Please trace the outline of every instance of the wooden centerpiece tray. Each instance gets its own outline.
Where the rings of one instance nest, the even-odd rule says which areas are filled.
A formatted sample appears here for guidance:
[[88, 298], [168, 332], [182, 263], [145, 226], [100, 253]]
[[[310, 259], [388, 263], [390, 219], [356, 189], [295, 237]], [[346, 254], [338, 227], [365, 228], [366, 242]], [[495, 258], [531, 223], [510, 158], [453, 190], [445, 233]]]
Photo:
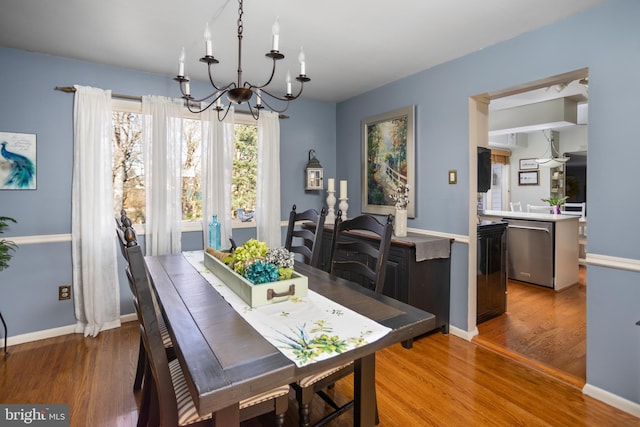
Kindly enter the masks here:
[[307, 295], [308, 287], [308, 278], [294, 271], [291, 278], [279, 281], [260, 284], [253, 284], [215, 257], [205, 251], [204, 254], [204, 263], [206, 267], [231, 289], [246, 303], [252, 307], [257, 307], [287, 300], [291, 298], [300, 298]]

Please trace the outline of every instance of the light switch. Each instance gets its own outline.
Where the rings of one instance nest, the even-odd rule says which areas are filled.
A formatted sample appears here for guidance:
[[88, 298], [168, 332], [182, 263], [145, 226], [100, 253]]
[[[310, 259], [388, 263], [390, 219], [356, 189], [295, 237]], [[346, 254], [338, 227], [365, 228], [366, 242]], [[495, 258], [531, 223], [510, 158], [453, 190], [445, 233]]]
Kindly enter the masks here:
[[449, 184], [457, 184], [457, 170], [449, 170], [448, 173], [448, 180]]

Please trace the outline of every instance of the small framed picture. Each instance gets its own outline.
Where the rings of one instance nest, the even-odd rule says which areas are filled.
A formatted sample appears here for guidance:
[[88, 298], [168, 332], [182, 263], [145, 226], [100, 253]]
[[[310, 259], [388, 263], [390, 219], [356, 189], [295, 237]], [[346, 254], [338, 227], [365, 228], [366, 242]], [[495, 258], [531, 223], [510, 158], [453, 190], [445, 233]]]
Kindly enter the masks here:
[[0, 132], [0, 190], [36, 190], [37, 166], [37, 157], [36, 134], [13, 133], [7, 132]]
[[520, 159], [519, 162], [519, 169], [522, 170], [538, 170], [538, 164], [535, 159], [531, 158], [526, 158], [528, 159]]
[[518, 184], [521, 185], [539, 185], [539, 171], [535, 170], [537, 171], [519, 171], [519, 177]]

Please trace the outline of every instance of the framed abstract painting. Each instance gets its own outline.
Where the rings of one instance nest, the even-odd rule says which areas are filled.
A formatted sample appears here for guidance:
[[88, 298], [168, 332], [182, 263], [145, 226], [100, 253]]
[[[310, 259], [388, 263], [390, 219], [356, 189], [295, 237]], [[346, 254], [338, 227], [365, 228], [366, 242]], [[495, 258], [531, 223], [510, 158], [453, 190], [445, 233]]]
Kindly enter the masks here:
[[36, 134], [30, 134], [0, 132], [0, 190], [29, 190], [36, 189]]
[[409, 185], [407, 212], [409, 218], [415, 218], [415, 107], [414, 105], [367, 118], [362, 121], [362, 212], [383, 215], [395, 213], [395, 205], [392, 197], [400, 185]]

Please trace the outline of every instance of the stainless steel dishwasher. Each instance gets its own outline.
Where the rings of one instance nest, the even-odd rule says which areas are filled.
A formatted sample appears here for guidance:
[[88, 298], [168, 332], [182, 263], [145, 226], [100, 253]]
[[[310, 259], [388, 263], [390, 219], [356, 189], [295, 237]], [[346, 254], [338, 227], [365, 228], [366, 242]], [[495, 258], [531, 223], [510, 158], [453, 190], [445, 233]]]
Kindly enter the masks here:
[[552, 288], [554, 287], [554, 231], [552, 222], [548, 222], [508, 219], [507, 243], [508, 262], [508, 278]]

